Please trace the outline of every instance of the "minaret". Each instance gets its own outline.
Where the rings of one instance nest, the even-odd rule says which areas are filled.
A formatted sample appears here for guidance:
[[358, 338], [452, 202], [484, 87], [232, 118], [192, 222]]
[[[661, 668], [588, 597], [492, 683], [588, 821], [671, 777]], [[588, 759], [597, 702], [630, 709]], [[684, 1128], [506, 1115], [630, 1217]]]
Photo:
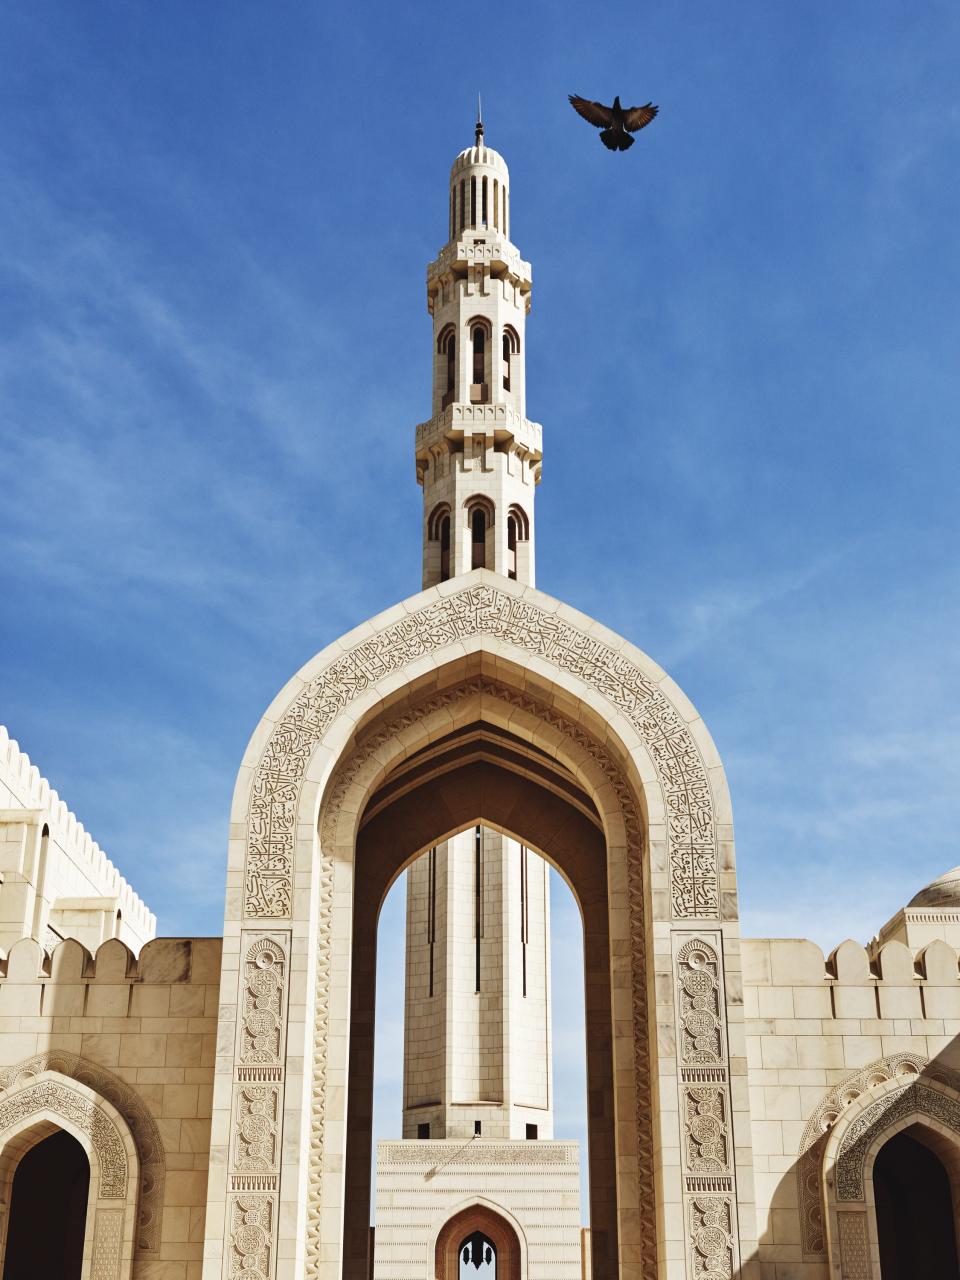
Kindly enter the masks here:
[[[509, 1239], [525, 1241], [523, 1272], [533, 1280], [581, 1280], [590, 1274], [581, 1243], [579, 1143], [553, 1139], [549, 871], [546, 860], [506, 835], [479, 825], [459, 833], [417, 858], [407, 870], [402, 1138], [378, 1141], [373, 1280], [399, 1280], [433, 1270], [443, 1241], [456, 1246], [440, 1274], [513, 1274]], [[510, 240], [509, 176], [503, 158], [483, 144], [483, 125], [478, 121], [474, 146], [457, 156], [450, 175], [449, 240], [427, 272], [428, 307], [433, 319], [433, 414], [416, 432], [417, 477], [423, 489], [424, 588], [480, 567], [532, 586], [534, 490], [541, 474], [541, 427], [525, 418], [524, 341], [532, 272]]]
[[549, 1139], [553, 1137], [549, 971], [549, 876], [544, 859], [498, 832], [479, 826], [445, 842], [417, 860], [407, 872], [407, 903], [403, 1138]]
[[431, 419], [416, 426], [416, 476], [423, 489], [423, 587], [427, 587], [475, 568], [487, 568], [524, 583], [534, 584], [534, 491], [541, 474], [542, 428], [525, 417], [525, 321], [531, 298], [531, 268], [508, 237], [511, 225], [509, 175], [501, 155], [484, 145], [482, 123], [478, 120], [474, 145], [456, 158], [450, 174], [448, 241], [426, 273], [428, 309], [433, 318], [433, 398]]

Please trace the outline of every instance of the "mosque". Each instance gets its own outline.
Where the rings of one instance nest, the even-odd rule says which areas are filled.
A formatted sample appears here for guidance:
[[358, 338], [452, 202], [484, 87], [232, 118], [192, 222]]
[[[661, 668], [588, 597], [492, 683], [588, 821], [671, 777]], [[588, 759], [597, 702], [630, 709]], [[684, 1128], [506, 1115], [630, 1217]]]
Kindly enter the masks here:
[[[626, 639], [535, 588], [535, 498], [543, 452], [542, 427], [527, 417], [525, 358], [532, 271], [513, 242], [508, 167], [479, 133], [453, 164], [447, 196], [448, 240], [427, 270], [433, 406], [415, 432], [416, 475], [423, 492], [423, 589], [331, 643], [288, 680], [257, 724], [238, 772], [232, 808], [223, 938], [155, 938], [155, 918], [12, 739], [0, 737], [0, 1238], [4, 1280], [577, 1280], [956, 1280], [960, 1171], [960, 868], [932, 882], [863, 945], [845, 940], [827, 957], [809, 940], [740, 938], [731, 805], [721, 759], [699, 714], [663, 669]], [[553, 1138], [548, 863], [573, 890], [583, 923], [590, 1223], [581, 1220], [579, 1144]], [[373, 1145], [371, 1136], [377, 920], [387, 889], [407, 874], [403, 1136]]]

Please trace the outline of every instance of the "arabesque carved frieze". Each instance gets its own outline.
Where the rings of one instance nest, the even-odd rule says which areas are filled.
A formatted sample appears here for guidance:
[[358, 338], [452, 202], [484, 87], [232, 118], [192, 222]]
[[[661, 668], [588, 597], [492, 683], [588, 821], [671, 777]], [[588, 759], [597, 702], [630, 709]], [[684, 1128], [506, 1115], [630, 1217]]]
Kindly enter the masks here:
[[256, 769], [250, 801], [245, 872], [244, 914], [250, 919], [283, 919], [291, 912], [295, 829], [300, 789], [311, 754], [326, 731], [351, 702], [383, 678], [436, 651], [478, 634], [500, 639], [585, 681], [628, 720], [642, 739], [654, 763], [666, 803], [673, 915], [677, 918], [714, 918], [720, 914], [716, 824], [710, 783], [705, 763], [689, 729], [662, 690], [628, 657], [542, 608], [487, 585], [474, 585], [423, 607], [338, 657], [300, 692], [274, 727]]
[[0, 1101], [0, 1134], [18, 1123], [44, 1111], [48, 1111], [69, 1121], [77, 1130], [88, 1135], [100, 1168], [99, 1200], [122, 1200], [126, 1199], [127, 1158], [122, 1139], [113, 1121], [104, 1110], [67, 1083], [48, 1079], [25, 1085]]
[[58, 1049], [38, 1054], [0, 1072], [0, 1091], [5, 1091], [28, 1081], [46, 1071], [56, 1072], [86, 1086], [105, 1099], [123, 1116], [136, 1146], [139, 1162], [139, 1180], [136, 1251], [140, 1256], [159, 1252], [164, 1199], [165, 1159], [163, 1146], [158, 1126], [138, 1093], [121, 1079], [105, 1069], [74, 1053]]

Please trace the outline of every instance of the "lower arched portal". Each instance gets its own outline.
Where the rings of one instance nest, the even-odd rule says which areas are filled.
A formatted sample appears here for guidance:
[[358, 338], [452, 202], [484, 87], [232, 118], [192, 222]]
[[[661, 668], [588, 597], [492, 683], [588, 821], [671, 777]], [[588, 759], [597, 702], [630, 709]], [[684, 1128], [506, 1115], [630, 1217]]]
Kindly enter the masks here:
[[90, 1175], [88, 1158], [80, 1142], [61, 1129], [32, 1146], [19, 1161], [13, 1180], [2, 1280], [36, 1280], [40, 1277], [55, 1277], [59, 1280], [81, 1280]]
[[457, 1213], [446, 1222], [438, 1234], [434, 1250], [435, 1276], [436, 1280], [516, 1280], [521, 1279], [521, 1245], [514, 1227], [488, 1204], [474, 1204]]
[[881, 1149], [874, 1164], [873, 1175], [879, 1249], [882, 1280], [912, 1280], [921, 1274], [925, 1280], [955, 1280], [959, 1273], [953, 1199], [946, 1169], [934, 1151], [905, 1129], [891, 1138]]

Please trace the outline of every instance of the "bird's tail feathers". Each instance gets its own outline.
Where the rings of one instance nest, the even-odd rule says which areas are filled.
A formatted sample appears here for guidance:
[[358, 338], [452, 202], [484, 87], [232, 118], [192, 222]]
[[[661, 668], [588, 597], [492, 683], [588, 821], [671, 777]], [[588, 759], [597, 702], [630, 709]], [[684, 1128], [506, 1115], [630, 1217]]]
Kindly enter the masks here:
[[600, 136], [601, 140], [608, 149], [625, 151], [634, 144], [635, 139], [627, 133], [618, 129], [611, 128], [601, 131]]

